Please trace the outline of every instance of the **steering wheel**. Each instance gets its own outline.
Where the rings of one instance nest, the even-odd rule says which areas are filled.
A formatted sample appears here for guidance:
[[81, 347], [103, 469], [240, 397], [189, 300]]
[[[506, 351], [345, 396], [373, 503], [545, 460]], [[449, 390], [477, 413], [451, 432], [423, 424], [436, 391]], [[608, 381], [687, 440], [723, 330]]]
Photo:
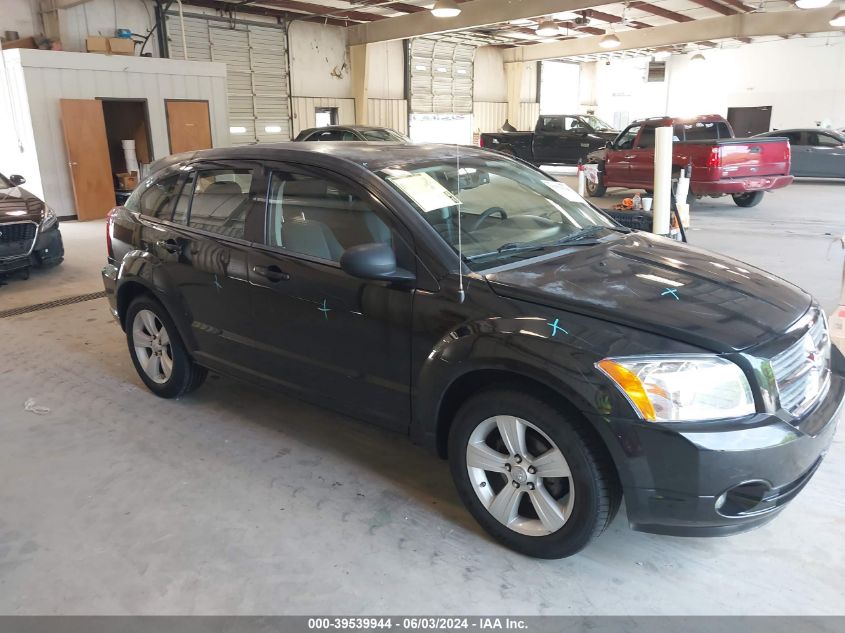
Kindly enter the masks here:
[[496, 206], [489, 208], [482, 212], [478, 218], [474, 223], [470, 229], [472, 231], [478, 229], [484, 221], [485, 221], [491, 216], [495, 214], [499, 214], [502, 219], [507, 219], [507, 213], [503, 208]]

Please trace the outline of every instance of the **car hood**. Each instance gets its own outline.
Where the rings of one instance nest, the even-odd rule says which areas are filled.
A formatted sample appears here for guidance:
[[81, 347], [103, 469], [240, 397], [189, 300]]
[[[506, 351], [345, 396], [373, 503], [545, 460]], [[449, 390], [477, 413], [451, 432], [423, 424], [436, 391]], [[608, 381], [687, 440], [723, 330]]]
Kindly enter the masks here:
[[42, 219], [44, 204], [40, 199], [21, 187], [14, 187], [10, 188], [0, 188], [0, 224], [24, 221], [29, 220], [39, 223]]
[[761, 343], [781, 334], [807, 311], [813, 299], [802, 290], [766, 272], [718, 254], [645, 233], [635, 232], [616, 238], [603, 239], [597, 244], [572, 248], [489, 271], [485, 276], [494, 291], [499, 295], [545, 305], [551, 308], [584, 314], [686, 342], [717, 352], [738, 351]]

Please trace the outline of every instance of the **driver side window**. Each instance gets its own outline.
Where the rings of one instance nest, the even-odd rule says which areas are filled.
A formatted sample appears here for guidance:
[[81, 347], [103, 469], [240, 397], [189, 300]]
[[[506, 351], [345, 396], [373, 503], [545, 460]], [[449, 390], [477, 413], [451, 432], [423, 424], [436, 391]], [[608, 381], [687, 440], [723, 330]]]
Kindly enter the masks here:
[[266, 243], [293, 253], [335, 262], [339, 262], [344, 250], [357, 245], [372, 243], [393, 244], [393, 237], [390, 229], [371, 207], [369, 203], [359, 197], [345, 185], [314, 175], [280, 171], [272, 173], [267, 210]]
[[615, 149], [632, 149], [636, 138], [639, 132], [641, 125], [632, 125], [627, 128], [619, 138]]

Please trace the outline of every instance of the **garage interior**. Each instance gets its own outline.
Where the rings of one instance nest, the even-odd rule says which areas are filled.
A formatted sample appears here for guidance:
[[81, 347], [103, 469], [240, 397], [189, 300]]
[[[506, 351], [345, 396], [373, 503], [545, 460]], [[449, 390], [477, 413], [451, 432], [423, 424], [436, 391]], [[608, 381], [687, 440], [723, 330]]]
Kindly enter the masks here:
[[[843, 307], [845, 149], [810, 145], [811, 135], [845, 130], [845, 13], [837, 3], [776, 0], [664, 0], [600, 3], [596, 0], [443, 1], [405, 0], [8, 0], [4, 9], [0, 101], [0, 174], [25, 176], [27, 188], [58, 215], [66, 254], [61, 265], [0, 277], [0, 603], [2, 615], [512, 614], [527, 615], [842, 615], [845, 502], [835, 491], [845, 477], [841, 428], [816, 476], [777, 520], [751, 532], [715, 539], [656, 536], [629, 530], [623, 508], [607, 532], [582, 553], [564, 560], [536, 560], [511, 552], [489, 538], [460, 504], [446, 463], [400, 436], [298, 400], [212, 374], [206, 388], [176, 400], [160, 400], [146, 390], [126, 354], [126, 337], [112, 317], [102, 291], [106, 217], [158, 160], [182, 151], [288, 141], [305, 129], [333, 124], [389, 127], [417, 142], [479, 145], [481, 134], [533, 130], [543, 114], [595, 115], [620, 132], [644, 117], [721, 115], [739, 137], [786, 130], [810, 130], [792, 139], [792, 153], [828, 152], [826, 177], [804, 176], [750, 208], [737, 207], [729, 197], [700, 199], [691, 203], [688, 242], [760, 267], [811, 292], [832, 320]], [[637, 191], [618, 187], [591, 201], [604, 210], [625, 204]], [[574, 190], [582, 186], [574, 164], [543, 167]]]

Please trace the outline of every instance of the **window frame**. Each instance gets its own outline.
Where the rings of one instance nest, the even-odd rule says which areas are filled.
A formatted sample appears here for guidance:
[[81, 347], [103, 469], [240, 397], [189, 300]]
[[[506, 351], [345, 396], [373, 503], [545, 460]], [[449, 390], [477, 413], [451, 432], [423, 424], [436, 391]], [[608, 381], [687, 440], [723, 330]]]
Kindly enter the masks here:
[[340, 262], [293, 251], [280, 246], [269, 244], [271, 187], [274, 173], [283, 172], [317, 178], [322, 178], [343, 187], [362, 201], [371, 205], [371, 209], [387, 226], [389, 230], [400, 238], [415, 261], [415, 265], [419, 265], [419, 259], [412, 233], [394, 212], [376, 195], [368, 188], [340, 173], [320, 166], [307, 163], [291, 164], [279, 161], [265, 161], [263, 165], [263, 190], [264, 206], [263, 217], [260, 222], [260, 228], [251, 246], [261, 251], [272, 253], [297, 260], [320, 264], [337, 269], [341, 269]]

